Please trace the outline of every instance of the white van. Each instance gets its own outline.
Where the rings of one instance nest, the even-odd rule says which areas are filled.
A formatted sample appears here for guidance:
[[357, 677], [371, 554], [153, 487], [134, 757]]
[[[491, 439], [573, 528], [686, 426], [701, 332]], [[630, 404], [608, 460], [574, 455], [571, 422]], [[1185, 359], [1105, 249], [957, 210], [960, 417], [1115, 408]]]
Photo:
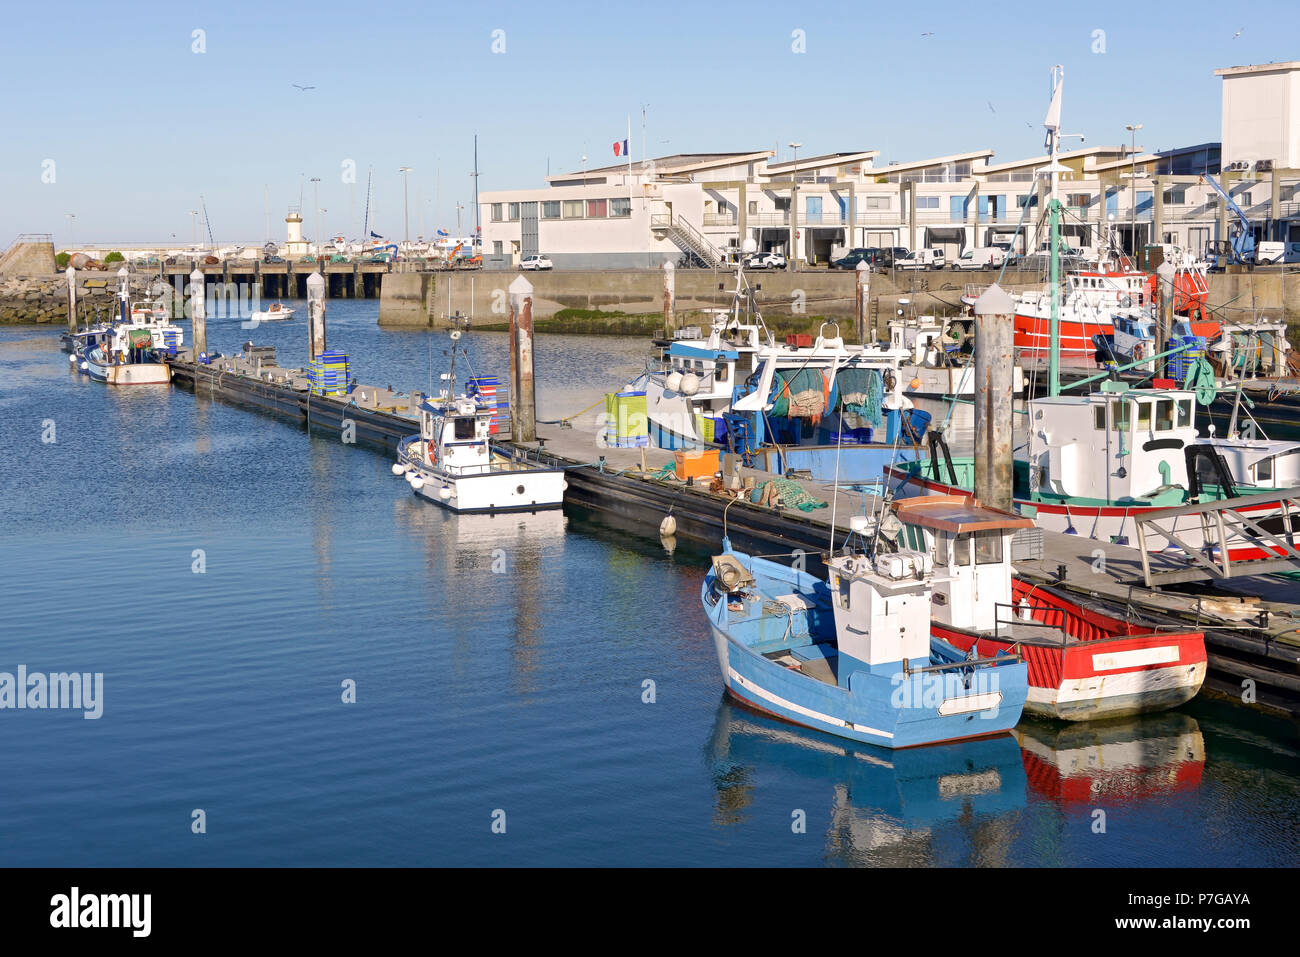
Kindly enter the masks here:
[[956, 270], [976, 270], [1001, 268], [1006, 260], [1006, 253], [1003, 249], [996, 247], [980, 247], [965, 250], [958, 259], [951, 264], [952, 268]]
[[1286, 244], [1282, 242], [1270, 241], [1262, 241], [1257, 244], [1254, 256], [1255, 263], [1260, 265], [1269, 264], [1279, 264], [1285, 261], [1286, 255]]
[[945, 252], [940, 248], [924, 248], [915, 250], [903, 258], [896, 260], [895, 267], [899, 269], [943, 269], [946, 262]]

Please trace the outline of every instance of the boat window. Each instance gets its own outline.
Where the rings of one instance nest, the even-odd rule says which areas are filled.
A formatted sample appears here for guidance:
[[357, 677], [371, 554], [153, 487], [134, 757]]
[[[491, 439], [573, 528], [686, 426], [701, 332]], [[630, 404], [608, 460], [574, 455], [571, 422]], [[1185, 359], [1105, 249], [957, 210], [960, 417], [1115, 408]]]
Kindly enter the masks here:
[[729, 377], [729, 365], [726, 363], [717, 363], [715, 370], [715, 381], [720, 382], [726, 382]]
[[970, 535], [966, 534], [954, 536], [950, 534], [942, 534], [937, 537], [937, 560], [940, 565], [961, 566], [968, 566], [970, 562]]
[[457, 417], [455, 420], [455, 439], [462, 440], [472, 439], [474, 435], [475, 418], [471, 417]]
[[1003, 547], [1003, 538], [1001, 530], [984, 530], [975, 532], [975, 560], [978, 565], [997, 564], [1002, 563]]
[[1106, 427], [1106, 408], [1105, 404], [1098, 404], [1094, 406], [1094, 429], [1104, 431]]
[[1181, 399], [1176, 402], [1177, 410], [1177, 416], [1176, 423], [1178, 428], [1190, 427], [1192, 423], [1192, 401], [1189, 399]]
[[1112, 430], [1120, 433], [1127, 432], [1130, 426], [1130, 414], [1129, 403], [1121, 400], [1112, 403], [1112, 414], [1111, 418], [1112, 426]]
[[1168, 431], [1173, 429], [1175, 424], [1175, 416], [1174, 401], [1169, 399], [1159, 400], [1156, 404], [1156, 431]]
[[1138, 404], [1138, 428], [1140, 432], [1151, 429], [1151, 421], [1152, 403], [1143, 402]]
[[1272, 457], [1262, 459], [1254, 465], [1255, 479], [1255, 484], [1261, 484], [1272, 481], [1273, 471], [1273, 461]]
[[845, 610], [850, 610], [851, 578], [842, 576], [838, 576], [838, 596], [839, 606]]

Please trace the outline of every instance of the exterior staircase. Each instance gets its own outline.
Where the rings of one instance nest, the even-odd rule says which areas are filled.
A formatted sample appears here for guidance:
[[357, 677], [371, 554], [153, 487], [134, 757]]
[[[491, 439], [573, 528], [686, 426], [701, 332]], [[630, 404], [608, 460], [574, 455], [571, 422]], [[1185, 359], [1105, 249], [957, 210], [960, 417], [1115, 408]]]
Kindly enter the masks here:
[[651, 229], [658, 235], [669, 239], [686, 253], [697, 258], [709, 267], [716, 267], [725, 263], [725, 256], [713, 243], [683, 217], [669, 213], [657, 213], [651, 215]]

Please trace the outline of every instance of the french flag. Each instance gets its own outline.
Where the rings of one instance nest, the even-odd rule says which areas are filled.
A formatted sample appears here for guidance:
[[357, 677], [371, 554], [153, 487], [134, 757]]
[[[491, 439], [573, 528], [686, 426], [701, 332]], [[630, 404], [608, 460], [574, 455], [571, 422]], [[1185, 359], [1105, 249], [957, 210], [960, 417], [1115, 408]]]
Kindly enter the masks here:
[[629, 154], [628, 140], [626, 139], [622, 141], [615, 141], [613, 144], [613, 151], [615, 156], [617, 157], [621, 155], [625, 156]]

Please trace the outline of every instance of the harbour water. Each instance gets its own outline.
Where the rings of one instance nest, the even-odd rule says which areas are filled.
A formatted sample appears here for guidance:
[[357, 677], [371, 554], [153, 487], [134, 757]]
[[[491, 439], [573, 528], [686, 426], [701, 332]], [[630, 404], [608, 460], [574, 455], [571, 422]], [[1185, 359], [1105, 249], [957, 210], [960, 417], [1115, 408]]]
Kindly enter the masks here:
[[[398, 865], [475, 864], [769, 865], [1294, 866], [1300, 862], [1300, 750], [1295, 725], [1203, 697], [1173, 714], [1088, 726], [1025, 723], [1017, 736], [897, 753], [860, 748], [754, 714], [724, 699], [698, 595], [708, 555], [635, 537], [571, 510], [530, 516], [455, 516], [416, 500], [383, 455], [167, 386], [109, 389], [72, 373], [53, 329], [0, 329], [1, 576], [6, 600], [0, 635], [0, 671], [103, 672], [102, 717], [86, 721], [79, 711], [0, 710], [2, 865]], [[540, 420], [581, 410], [641, 369], [642, 341], [540, 336], [536, 345]], [[330, 302], [330, 346], [349, 353], [361, 380], [424, 389], [443, 367], [441, 334], [378, 330], [373, 301]], [[305, 354], [305, 320], [242, 330], [236, 320], [209, 322], [209, 343], [231, 353], [246, 339], [278, 346], [282, 362], [297, 364]], [[486, 332], [465, 337], [477, 373], [506, 375], [505, 336]], [[207, 832], [193, 832], [198, 808]]]

